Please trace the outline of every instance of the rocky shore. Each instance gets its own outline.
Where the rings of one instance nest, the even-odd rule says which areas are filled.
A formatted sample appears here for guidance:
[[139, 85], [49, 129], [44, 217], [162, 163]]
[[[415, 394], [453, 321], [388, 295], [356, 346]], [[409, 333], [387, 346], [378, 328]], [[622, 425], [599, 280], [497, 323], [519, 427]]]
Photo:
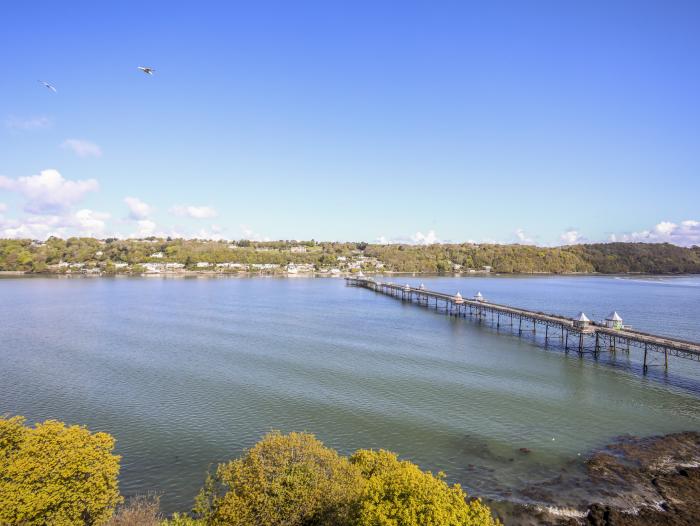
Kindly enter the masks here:
[[597, 526], [700, 525], [700, 433], [685, 432], [661, 436], [642, 438], [625, 436], [603, 449], [593, 453], [586, 459], [582, 473], [570, 475], [565, 471], [559, 476], [544, 483], [534, 485], [521, 492], [543, 505], [518, 505], [503, 514], [504, 524], [565, 526], [584, 525]]

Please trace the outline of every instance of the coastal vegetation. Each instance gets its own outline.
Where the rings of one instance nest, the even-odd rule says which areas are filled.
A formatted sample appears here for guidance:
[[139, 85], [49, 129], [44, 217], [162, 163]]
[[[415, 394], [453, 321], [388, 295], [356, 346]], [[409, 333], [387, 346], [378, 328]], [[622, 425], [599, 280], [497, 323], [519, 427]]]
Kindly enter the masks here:
[[49, 421], [27, 428], [22, 417], [0, 418], [0, 524], [31, 526], [50, 525], [119, 526], [335, 526], [497, 526], [490, 510], [477, 499], [470, 500], [458, 484], [448, 486], [442, 473], [435, 476], [387, 451], [359, 450], [348, 458], [325, 446], [311, 434], [271, 432], [239, 458], [222, 464], [209, 475], [195, 502], [193, 513], [181, 513], [165, 519], [159, 512], [157, 495], [136, 497], [122, 507], [117, 482], [120, 457], [113, 454], [114, 438], [104, 432], [92, 433], [82, 426], [68, 426], [58, 421]]
[[422, 245], [349, 243], [345, 242], [287, 241], [257, 242], [247, 240], [225, 241], [149, 238], [137, 240], [78, 238], [61, 239], [53, 237], [44, 242], [28, 240], [0, 240], [0, 271], [39, 273], [135, 273], [169, 271], [228, 272], [256, 271], [260, 272], [311, 271], [329, 273], [368, 271], [375, 272], [412, 272], [435, 273], [447, 272], [546, 273], [644, 273], [661, 274], [700, 273], [700, 247], [681, 247], [665, 243], [610, 243], [549, 247], [513, 244], [509, 245], [463, 243]]
[[92, 433], [82, 426], [67, 426], [60, 422], [51, 420], [28, 427], [24, 425], [24, 419], [20, 417], [0, 418], [0, 525], [35, 525], [72, 526], [77, 524], [94, 525], [104, 524], [110, 517], [115, 507], [121, 500], [118, 490], [117, 478], [120, 458], [112, 453], [115, 443], [114, 438], [106, 433]]

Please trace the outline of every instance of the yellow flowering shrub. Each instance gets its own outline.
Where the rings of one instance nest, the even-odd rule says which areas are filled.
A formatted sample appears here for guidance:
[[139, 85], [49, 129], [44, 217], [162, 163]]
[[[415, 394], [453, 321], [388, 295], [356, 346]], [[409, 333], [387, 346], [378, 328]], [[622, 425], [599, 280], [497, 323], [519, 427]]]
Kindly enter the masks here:
[[359, 468], [366, 481], [358, 513], [358, 526], [488, 526], [498, 524], [492, 517], [489, 508], [477, 500], [467, 501], [467, 495], [458, 484], [451, 486], [444, 482], [444, 474], [440, 473], [435, 477], [429, 472], [424, 472], [416, 465], [407, 461], [400, 461], [394, 453], [382, 450], [378, 451], [360, 450], [350, 457], [351, 464]]
[[292, 433], [285, 435], [274, 432], [267, 435], [241, 458], [219, 465], [215, 475], [209, 477], [205, 486], [198, 497], [195, 509], [205, 520], [207, 525], [248, 526], [276, 526], [337, 525], [348, 524], [360, 493], [362, 481], [358, 470], [336, 452], [326, 447], [312, 435], [303, 433]]
[[100, 525], [106, 522], [121, 499], [118, 490], [117, 478], [120, 458], [112, 453], [115, 442], [111, 435], [104, 433], [92, 433], [82, 426], [67, 426], [61, 422], [50, 420], [30, 428], [25, 426], [22, 417], [0, 418], [0, 524], [31, 526], [48, 525], [55, 526]]

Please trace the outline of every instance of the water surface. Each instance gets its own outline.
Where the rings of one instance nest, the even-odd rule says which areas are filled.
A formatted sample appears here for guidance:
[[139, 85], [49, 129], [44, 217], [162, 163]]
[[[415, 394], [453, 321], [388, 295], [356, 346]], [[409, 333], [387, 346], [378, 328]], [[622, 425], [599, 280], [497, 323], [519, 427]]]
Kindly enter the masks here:
[[[121, 488], [125, 495], [159, 490], [166, 511], [188, 510], [209, 466], [235, 456], [271, 429], [309, 431], [346, 454], [358, 448], [388, 448], [430, 470], [444, 470], [451, 481], [459, 481], [471, 492], [489, 497], [523, 499], [519, 491], [531, 481], [550, 477], [572, 460], [626, 432], [641, 436], [684, 430], [700, 430], [700, 364], [672, 359], [669, 373], [658, 367], [642, 378], [637, 354], [581, 358], [465, 320], [458, 320], [363, 289], [347, 287], [338, 279], [226, 278], [222, 279], [102, 278], [91, 279], [19, 278], [0, 280], [0, 413], [23, 414], [33, 421], [54, 418], [114, 434], [122, 457]], [[492, 301], [574, 316], [580, 310], [599, 320], [615, 308], [634, 327], [700, 341], [700, 278], [530, 277], [425, 278], [392, 279], [469, 297], [479, 290]], [[521, 446], [533, 450], [529, 455], [517, 454]]]

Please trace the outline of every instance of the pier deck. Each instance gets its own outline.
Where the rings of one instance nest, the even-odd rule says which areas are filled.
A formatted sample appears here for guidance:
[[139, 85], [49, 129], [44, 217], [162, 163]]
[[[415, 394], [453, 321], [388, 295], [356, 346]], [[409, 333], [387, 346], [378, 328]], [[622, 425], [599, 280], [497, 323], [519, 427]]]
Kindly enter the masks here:
[[[596, 355], [602, 352], [629, 351], [631, 346], [643, 350], [643, 371], [646, 372], [650, 366], [660, 365], [668, 369], [668, 356], [700, 361], [700, 343], [642, 332], [625, 327], [615, 328], [594, 322], [582, 324], [570, 318], [560, 315], [541, 312], [475, 299], [464, 298], [460, 296], [387, 282], [378, 281], [365, 277], [349, 277], [345, 280], [348, 285], [365, 288], [410, 302], [414, 302], [438, 310], [442, 309], [447, 315], [474, 319], [481, 323], [488, 322], [500, 329], [503, 325], [513, 327], [516, 321], [519, 335], [526, 333], [537, 334], [537, 328], [544, 329], [544, 344], [548, 345], [552, 339], [559, 339], [565, 350], [574, 350], [580, 353], [591, 353]], [[661, 353], [663, 357], [663, 364], [653, 363], [649, 353]]]

